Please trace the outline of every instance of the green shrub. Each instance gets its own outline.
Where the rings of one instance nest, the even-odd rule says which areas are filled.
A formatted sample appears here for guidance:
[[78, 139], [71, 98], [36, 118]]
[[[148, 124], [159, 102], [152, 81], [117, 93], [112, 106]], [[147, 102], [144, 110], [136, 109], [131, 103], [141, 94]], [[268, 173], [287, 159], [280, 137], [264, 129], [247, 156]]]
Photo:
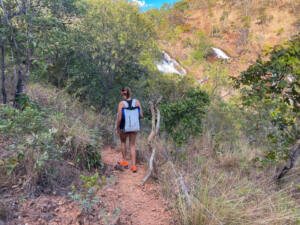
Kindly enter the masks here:
[[29, 106], [25, 107], [25, 109], [21, 110], [7, 106], [3, 105], [5, 106], [0, 107], [0, 132], [6, 135], [21, 135], [23, 136], [27, 134], [36, 133], [41, 131], [44, 130], [44, 113], [36, 109], [32, 108]]
[[181, 11], [182, 12], [190, 7], [189, 6], [189, 5], [187, 1], [186, 0], [183, 0], [179, 1], [174, 4], [174, 8], [177, 10]]
[[183, 47], [185, 48], [190, 47], [194, 46], [193, 45], [191, 38], [187, 37], [189, 38], [184, 39], [183, 42]]
[[75, 185], [72, 185], [72, 191], [68, 193], [72, 200], [76, 202], [78, 204], [82, 211], [84, 216], [87, 216], [87, 219], [89, 219], [89, 216], [92, 212], [94, 208], [99, 201], [99, 197], [97, 194], [98, 190], [102, 188], [102, 186], [106, 183], [106, 179], [104, 176], [100, 177], [98, 173], [95, 173], [95, 174], [91, 176], [87, 176], [83, 175], [80, 176], [81, 180], [80, 186], [76, 187]]
[[186, 23], [187, 24], [182, 25], [181, 28], [183, 32], [183, 33], [190, 32], [192, 28], [191, 25]]
[[192, 54], [195, 59], [200, 62], [202, 62], [205, 57], [210, 53], [212, 44], [211, 43], [209, 38], [205, 33], [204, 31], [200, 31], [196, 33], [195, 49]]
[[191, 138], [201, 133], [202, 131], [202, 120], [206, 112], [206, 107], [209, 103], [209, 99], [207, 93], [196, 88], [189, 88], [185, 93], [183, 98], [177, 100], [176, 103], [168, 104], [164, 104], [161, 106], [164, 125], [168, 134], [170, 135], [176, 144], [180, 146], [185, 143]]

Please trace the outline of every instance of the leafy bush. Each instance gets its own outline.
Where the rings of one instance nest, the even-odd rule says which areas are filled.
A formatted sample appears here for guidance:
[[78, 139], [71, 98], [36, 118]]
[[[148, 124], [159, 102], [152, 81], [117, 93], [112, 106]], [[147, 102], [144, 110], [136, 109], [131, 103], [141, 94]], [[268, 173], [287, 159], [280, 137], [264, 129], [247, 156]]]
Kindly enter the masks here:
[[106, 183], [106, 179], [104, 176], [100, 177], [98, 173], [95, 173], [95, 174], [91, 176], [87, 176], [81, 175], [81, 182], [80, 186], [76, 188], [73, 184], [71, 192], [69, 192], [69, 196], [70, 196], [72, 200], [76, 202], [82, 210], [83, 214], [89, 218], [89, 216], [92, 212], [94, 208], [99, 201], [99, 196], [97, 195], [97, 191]]
[[202, 129], [202, 120], [206, 112], [206, 107], [209, 103], [209, 99], [207, 93], [198, 89], [194, 88], [189, 88], [186, 92], [182, 98], [178, 99], [175, 103], [169, 104], [163, 104], [161, 108], [162, 108], [162, 114], [165, 127], [167, 132], [172, 138], [176, 144], [180, 146], [188, 141], [192, 137], [197, 135], [201, 133]]
[[191, 31], [192, 28], [191, 25], [186, 23], [187, 24], [182, 25], [181, 28], [184, 34], [185, 33]]
[[[98, 150], [101, 142], [100, 135], [96, 128], [91, 129], [87, 129], [70, 118], [67, 118], [63, 111], [59, 113], [54, 113], [57, 111], [47, 107], [47, 115], [44, 108], [40, 108], [36, 103], [34, 108], [30, 104], [26, 104], [23, 110], [16, 109], [8, 106], [0, 106], [0, 132], [5, 135], [9, 142], [12, 142], [5, 157], [0, 159], [1, 172], [1, 176], [7, 177], [12, 175], [17, 178], [26, 174], [26, 181], [24, 181], [24, 187], [31, 189], [34, 193], [39, 190], [38, 186], [50, 189], [61, 186], [66, 187], [70, 184], [70, 180], [74, 179], [74, 169], [71, 171], [66, 164], [61, 163], [65, 160], [72, 160], [73, 164], [81, 168], [90, 170], [102, 168], [101, 156]], [[14, 179], [11, 183], [6, 185], [14, 184]], [[56, 173], [59, 168], [60, 173]], [[73, 125], [70, 129], [69, 124]]]
[[186, 0], [182, 0], [177, 2], [174, 4], [174, 7], [175, 9], [183, 12], [185, 10], [189, 8], [189, 5], [187, 1]]
[[192, 54], [195, 59], [200, 62], [202, 62], [205, 57], [210, 53], [212, 44], [211, 43], [209, 38], [205, 33], [204, 31], [200, 31], [196, 33], [196, 37], [195, 38], [196, 40], [194, 46], [195, 44], [195, 49]]
[[251, 66], [245, 71], [241, 73], [240, 77], [234, 78], [235, 82], [235, 87], [240, 89], [244, 106], [259, 114], [264, 111], [265, 119], [273, 125], [272, 129], [268, 130], [268, 137], [273, 144], [266, 154], [266, 159], [275, 162], [288, 158], [291, 146], [299, 139], [299, 109], [300, 100], [299, 95], [300, 79], [300, 36], [298, 35], [293, 40], [285, 42], [285, 44], [274, 47], [269, 55], [269, 59], [264, 61], [259, 57], [255, 64]]
[[42, 131], [44, 128], [44, 113], [36, 109], [34, 109], [28, 106], [23, 110], [21, 110], [7, 106], [3, 105], [5, 106], [0, 107], [0, 132], [7, 135], [24, 135], [32, 133], [36, 133]]

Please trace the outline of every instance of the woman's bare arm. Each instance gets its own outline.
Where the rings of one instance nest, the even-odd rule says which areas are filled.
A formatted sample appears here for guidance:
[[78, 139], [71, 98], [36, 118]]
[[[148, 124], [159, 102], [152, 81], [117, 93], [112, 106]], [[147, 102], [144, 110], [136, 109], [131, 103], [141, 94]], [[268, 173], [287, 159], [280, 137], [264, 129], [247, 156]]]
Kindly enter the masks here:
[[140, 118], [143, 118], [143, 114], [142, 107], [139, 101], [137, 99], [137, 106], [141, 107], [140, 108]]
[[118, 106], [118, 114], [116, 126], [116, 131], [119, 131], [119, 129], [121, 121], [122, 115], [122, 110], [123, 104], [121, 101]]

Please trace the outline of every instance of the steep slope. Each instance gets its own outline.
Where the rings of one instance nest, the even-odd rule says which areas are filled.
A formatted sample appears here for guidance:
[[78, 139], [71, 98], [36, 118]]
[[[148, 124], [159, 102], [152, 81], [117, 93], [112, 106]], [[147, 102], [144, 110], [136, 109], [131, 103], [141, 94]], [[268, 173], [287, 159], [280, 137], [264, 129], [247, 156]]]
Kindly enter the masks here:
[[[173, 57], [186, 67], [197, 79], [203, 78], [204, 69], [203, 66], [207, 60], [203, 61], [198, 61], [192, 57], [199, 43], [197, 36], [197, 32], [204, 32], [207, 37], [207, 43], [202, 43], [202, 45], [209, 43], [213, 46], [221, 49], [231, 57], [231, 61], [227, 64], [231, 75], [237, 75], [255, 61], [259, 54], [266, 52], [273, 46], [291, 38], [300, 31], [300, 4], [298, 0], [288, 1], [275, 1], [269, 2], [255, 0], [257, 1], [235, 1], [209, 3], [210, 1], [188, 1], [183, 9], [178, 6], [170, 11], [168, 16], [168, 23], [174, 28], [167, 31], [161, 28], [166, 25], [160, 24], [159, 34], [161, 39], [158, 44]], [[173, 38], [170, 40], [168, 32], [173, 34]], [[210, 63], [216, 60], [209, 59]]]

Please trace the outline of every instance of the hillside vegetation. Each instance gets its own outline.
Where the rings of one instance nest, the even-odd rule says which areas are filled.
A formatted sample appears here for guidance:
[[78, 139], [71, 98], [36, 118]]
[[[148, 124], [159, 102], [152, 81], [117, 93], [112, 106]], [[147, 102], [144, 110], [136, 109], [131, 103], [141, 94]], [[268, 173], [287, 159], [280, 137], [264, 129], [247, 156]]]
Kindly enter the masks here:
[[[173, 214], [173, 224], [300, 224], [300, 167], [299, 163], [300, 147], [299, 139], [300, 85], [300, 2], [296, 0], [282, 1], [253, 0], [229, 1], [199, 0], [181, 1], [142, 13], [135, 4], [122, 0], [68, 0], [46, 1], [26, 0], [22, 1], [0, 0], [0, 52], [1, 76], [0, 137], [0, 224], [27, 223], [29, 210], [40, 208], [41, 215], [34, 215], [34, 224], [89, 224], [107, 224], [130, 223], [126, 218], [135, 216], [118, 205], [105, 209], [104, 198], [110, 193], [101, 193], [102, 189], [118, 183], [112, 175], [119, 168], [104, 163], [100, 157], [105, 148], [118, 150], [119, 146], [115, 132], [116, 109], [121, 98], [120, 89], [128, 85], [142, 104], [145, 118], [141, 121], [142, 129], [137, 139], [138, 160], [146, 165], [151, 157], [149, 146], [155, 148], [154, 169], [150, 181], [154, 185], [160, 185], [161, 194], [168, 203], [166, 210]], [[155, 64], [161, 60], [161, 50], [166, 51], [188, 70], [186, 75], [166, 74], [159, 72]], [[36, 202], [44, 198], [67, 202], [71, 207], [59, 212], [49, 204], [39, 206]], [[161, 117], [159, 133], [149, 145], [148, 137], [155, 123], [152, 107], [156, 103], [155, 108]], [[229, 60], [218, 59], [214, 54], [211, 47], [220, 48], [230, 56]], [[41, 216], [47, 209], [54, 211], [52, 216]], [[61, 212], [66, 220], [57, 220]], [[143, 191], [146, 186], [136, 186]]]
[[213, 46], [221, 49], [231, 57], [230, 63], [227, 65], [230, 74], [236, 76], [254, 62], [258, 56], [269, 52], [273, 46], [291, 38], [295, 35], [300, 32], [299, 1], [295, 0], [289, 1], [268, 1], [262, 0], [240, 1], [226, 1], [193, 0], [189, 1], [179, 1], [172, 7], [166, 5], [159, 10], [154, 9], [147, 12], [155, 21], [159, 38], [159, 44], [163, 49], [167, 51], [183, 65], [198, 79], [204, 78], [208, 67], [202, 59], [204, 57], [209, 58], [210, 47]]

